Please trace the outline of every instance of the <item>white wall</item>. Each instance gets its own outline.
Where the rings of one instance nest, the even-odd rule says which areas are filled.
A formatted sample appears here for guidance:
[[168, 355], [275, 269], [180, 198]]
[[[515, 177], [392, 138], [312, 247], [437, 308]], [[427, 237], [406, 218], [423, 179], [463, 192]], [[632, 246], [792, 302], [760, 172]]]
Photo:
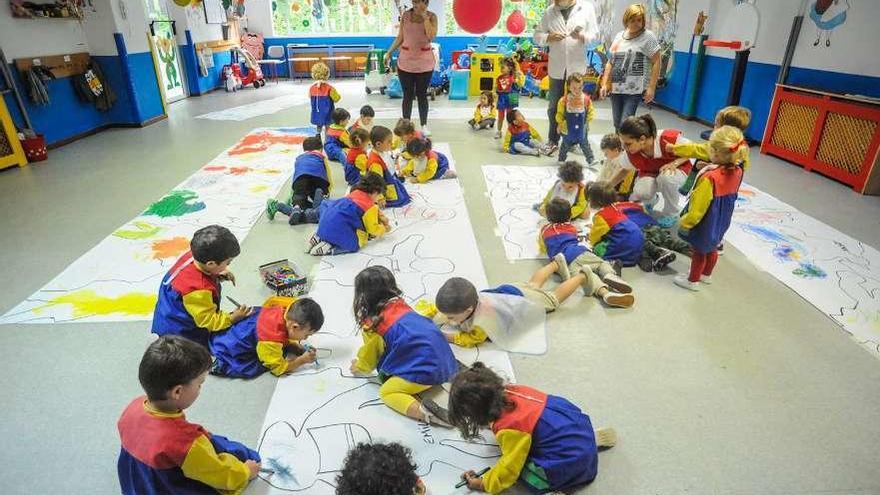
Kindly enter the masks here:
[[114, 56], [118, 54], [114, 37], [117, 19], [114, 11], [113, 0], [92, 0], [93, 7], [86, 7], [85, 14], [85, 20], [83, 23], [83, 29], [92, 55], [103, 56]]
[[89, 52], [89, 46], [83, 26], [77, 20], [61, 19], [30, 19], [12, 18], [9, 2], [3, 2], [0, 6], [0, 44], [11, 64], [13, 59], [81, 52]]
[[207, 24], [202, 4], [200, 3], [193, 5], [183, 8], [187, 19], [187, 29], [189, 29], [194, 43], [222, 40], [222, 29], [220, 24]]
[[[845, 9], [848, 3], [846, 22], [830, 32], [831, 45], [826, 47], [824, 33], [818, 46], [814, 47], [818, 32], [815, 22], [809, 18], [809, 8], [805, 15], [793, 60], [793, 66], [863, 75], [867, 76], [880, 77], [880, 2], [874, 0], [839, 0], [836, 9]], [[827, 16], [831, 17], [840, 10], [833, 11], [829, 9]]]

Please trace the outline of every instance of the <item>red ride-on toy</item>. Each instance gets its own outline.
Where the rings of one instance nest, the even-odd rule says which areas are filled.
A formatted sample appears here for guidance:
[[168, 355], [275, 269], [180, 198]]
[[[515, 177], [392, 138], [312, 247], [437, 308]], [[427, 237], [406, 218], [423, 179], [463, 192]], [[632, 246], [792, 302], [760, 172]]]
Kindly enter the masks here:
[[258, 61], [248, 51], [238, 48], [234, 48], [235, 53], [240, 57], [247, 67], [248, 71], [247, 75], [242, 75], [241, 67], [239, 63], [232, 63], [234, 73], [240, 78], [243, 86], [251, 84], [257, 89], [265, 85], [266, 81]]

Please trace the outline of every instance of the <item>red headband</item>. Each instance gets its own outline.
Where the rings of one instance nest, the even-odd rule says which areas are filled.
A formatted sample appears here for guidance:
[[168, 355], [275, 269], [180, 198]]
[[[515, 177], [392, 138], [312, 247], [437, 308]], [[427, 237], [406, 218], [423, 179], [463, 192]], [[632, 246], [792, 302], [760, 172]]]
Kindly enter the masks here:
[[734, 152], [742, 146], [747, 144], [745, 139], [743, 138], [735, 144], [729, 147], [729, 151]]

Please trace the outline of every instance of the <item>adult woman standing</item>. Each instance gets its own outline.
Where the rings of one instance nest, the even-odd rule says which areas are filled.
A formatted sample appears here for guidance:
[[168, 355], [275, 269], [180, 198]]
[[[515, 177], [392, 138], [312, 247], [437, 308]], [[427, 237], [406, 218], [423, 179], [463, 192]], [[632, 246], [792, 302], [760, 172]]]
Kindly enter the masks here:
[[436, 62], [431, 43], [438, 31], [438, 23], [436, 15], [428, 10], [428, 0], [412, 0], [413, 7], [401, 16], [399, 33], [385, 56], [385, 65], [389, 66], [392, 53], [400, 47], [400, 53], [398, 59], [398, 74], [403, 90], [402, 117], [410, 120], [412, 113], [412, 100], [418, 98], [418, 108], [422, 133], [426, 136], [430, 134], [427, 128], [427, 119], [429, 108], [427, 91]]
[[[627, 117], [635, 115], [640, 100], [649, 103], [653, 102], [660, 69], [660, 48], [657, 36], [649, 30], [645, 30], [645, 10], [642, 4], [631, 4], [625, 11], [623, 17], [624, 30], [616, 34], [609, 51], [609, 60], [606, 65], [600, 90], [600, 97], [610, 96], [615, 130], [619, 129], [621, 122]], [[650, 59], [651, 68], [650, 77], [647, 77], [647, 63]]]

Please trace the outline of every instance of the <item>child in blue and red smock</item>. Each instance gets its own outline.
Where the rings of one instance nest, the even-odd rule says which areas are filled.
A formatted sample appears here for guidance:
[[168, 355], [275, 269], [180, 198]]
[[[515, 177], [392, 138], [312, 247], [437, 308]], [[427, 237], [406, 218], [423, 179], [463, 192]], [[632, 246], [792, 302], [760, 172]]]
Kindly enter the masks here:
[[250, 309], [243, 306], [229, 313], [220, 310], [221, 282], [227, 280], [235, 282], [234, 276], [228, 269], [229, 264], [240, 252], [239, 242], [227, 228], [217, 225], [211, 225], [196, 231], [190, 243], [190, 250], [179, 258], [164, 277], [160, 286], [152, 324], [152, 333], [159, 335], [178, 335], [199, 343], [207, 347], [211, 333], [223, 331], [250, 314]]
[[181, 337], [170, 335], [159, 338], [148, 347], [140, 362], [138, 378], [146, 394], [135, 399], [126, 407], [117, 424], [121, 445], [117, 466], [121, 491], [124, 495], [161, 494], [215, 494], [220, 493], [239, 494], [245, 489], [249, 481], [258, 475], [260, 468], [260, 457], [257, 452], [219, 435], [212, 434], [201, 426], [187, 421], [184, 411], [196, 401], [212, 363], [210, 354], [206, 348]]
[[369, 133], [373, 127], [373, 120], [375, 117], [375, 111], [371, 105], [363, 105], [359, 112], [359, 117], [348, 129], [349, 133], [353, 133], [354, 130], [359, 129], [364, 129]]
[[422, 184], [432, 180], [455, 178], [457, 174], [449, 166], [449, 160], [444, 154], [433, 150], [431, 140], [427, 139], [413, 139], [409, 141], [401, 158], [405, 160], [405, 165], [401, 170], [402, 176], [409, 182]]
[[411, 199], [404, 185], [396, 174], [396, 170], [392, 168], [397, 161], [392, 158], [393, 142], [393, 134], [391, 130], [382, 126], [375, 126], [371, 132], [372, 149], [368, 155], [367, 162], [367, 171], [380, 175], [385, 180], [386, 190], [383, 197], [380, 201], [383, 207], [400, 207], [410, 203]]
[[504, 137], [502, 145], [502, 150], [511, 154], [527, 154], [537, 156], [543, 154], [548, 155], [552, 154], [549, 148], [543, 143], [540, 135], [537, 130], [526, 121], [521, 111], [516, 109], [512, 109], [507, 114], [508, 132]]
[[389, 222], [380, 211], [376, 202], [385, 190], [384, 180], [376, 174], [368, 172], [347, 196], [334, 200], [323, 201], [319, 214], [318, 230], [309, 240], [309, 254], [320, 256], [356, 252], [372, 238], [380, 237], [390, 230]]
[[287, 374], [306, 364], [315, 362], [316, 354], [314, 349], [308, 350], [301, 342], [321, 329], [324, 319], [320, 305], [312, 299], [301, 298], [294, 301], [287, 307], [273, 306], [255, 309], [254, 314], [232, 326], [228, 331], [213, 336], [210, 343], [210, 349], [215, 358], [212, 374], [229, 377], [252, 378], [269, 371], [276, 376]]
[[343, 108], [335, 108], [331, 115], [332, 124], [327, 128], [324, 146], [324, 150], [329, 160], [345, 164], [347, 153], [351, 146], [350, 137], [347, 127], [350, 117], [349, 112]]
[[585, 295], [598, 297], [611, 307], [631, 307], [635, 301], [631, 286], [616, 274], [614, 268], [607, 262], [592, 252], [578, 240], [578, 229], [570, 222], [571, 206], [565, 199], [556, 198], [549, 203], [546, 212], [549, 223], [541, 228], [538, 240], [540, 252], [547, 255], [557, 266], [557, 272], [563, 280], [569, 280], [573, 274], [583, 273], [585, 277], [582, 286]]
[[353, 310], [357, 324], [362, 328], [363, 343], [351, 365], [352, 373], [363, 375], [377, 370], [383, 383], [379, 391], [380, 398], [390, 408], [411, 418], [430, 423], [444, 421], [445, 411], [438, 412], [436, 404], [419, 402], [415, 395], [448, 381], [457, 371], [458, 367], [449, 344], [433, 322], [415, 311], [402, 299], [402, 294], [391, 271], [382, 266], [372, 266], [363, 270], [355, 277]]
[[743, 175], [743, 165], [748, 157], [749, 147], [741, 130], [732, 126], [723, 126], [712, 132], [709, 141], [709, 156], [712, 163], [702, 168], [679, 221], [679, 236], [690, 243], [693, 249], [690, 272], [687, 278], [683, 273], [674, 279], [676, 285], [695, 291], [700, 289], [700, 283], [710, 284], [714, 266], [718, 258], [717, 248], [730, 225]]
[[587, 191], [591, 207], [595, 210], [589, 235], [589, 242], [596, 254], [609, 261], [618, 260], [625, 266], [634, 266], [639, 262], [644, 244], [644, 236], [640, 227], [626, 216], [614, 202], [607, 203], [612, 197], [616, 198], [616, 193], [603, 183], [591, 183]]
[[414, 124], [410, 119], [402, 118], [396, 122], [393, 131], [394, 137], [392, 140], [392, 149], [396, 152], [403, 152], [410, 141], [414, 139], [418, 139], [422, 140], [427, 137], [420, 131], [416, 129]]
[[465, 472], [462, 476], [470, 489], [494, 494], [504, 491], [520, 479], [532, 492], [541, 493], [566, 489], [594, 481], [598, 470], [598, 447], [613, 447], [618, 437], [612, 428], [593, 429], [590, 419], [579, 407], [564, 398], [548, 394], [527, 386], [507, 384], [496, 374], [479, 361], [470, 368], [460, 371], [453, 381], [449, 396], [448, 415], [452, 424], [459, 429], [465, 439], [478, 438], [484, 428], [490, 428], [495, 435], [502, 455], [492, 468], [481, 477], [472, 471]]
[[330, 74], [328, 66], [322, 62], [318, 62], [312, 66], [311, 71], [312, 78], [316, 81], [309, 89], [309, 93], [311, 104], [311, 123], [316, 126], [317, 133], [320, 134], [324, 128], [328, 126], [332, 123], [331, 117], [336, 103], [342, 98], [334, 87], [327, 83]]
[[[498, 114], [498, 122], [505, 122], [507, 113], [517, 108], [519, 101], [519, 91], [522, 85], [525, 81], [525, 77], [520, 70], [516, 61], [511, 57], [505, 57], [501, 62], [501, 74], [496, 78], [495, 85], [495, 90], [497, 95], [496, 102], [496, 107]], [[495, 138], [500, 139], [503, 133], [503, 126], [499, 124]]]
[[303, 145], [304, 153], [298, 156], [295, 161], [292, 183], [292, 196], [289, 204], [280, 202], [273, 198], [268, 199], [266, 213], [270, 221], [274, 219], [275, 215], [279, 212], [289, 217], [289, 225], [297, 225], [303, 223], [317, 223], [320, 204], [329, 194], [332, 184], [332, 178], [329, 164], [321, 149], [322, 145], [320, 136], [312, 136], [304, 140]]
[[586, 195], [586, 186], [583, 182], [584, 176], [582, 165], [574, 161], [568, 161], [559, 165], [557, 173], [558, 179], [546, 194], [541, 203], [537, 203], [533, 207], [542, 216], [546, 218], [546, 209], [550, 201], [558, 198], [566, 200], [571, 206], [571, 220], [580, 219], [589, 219], [590, 211]]
[[350, 138], [351, 148], [348, 150], [344, 164], [344, 170], [346, 181], [351, 187], [357, 184], [367, 171], [367, 162], [368, 158], [367, 147], [370, 143], [370, 132], [363, 128], [357, 128], [350, 132]]

